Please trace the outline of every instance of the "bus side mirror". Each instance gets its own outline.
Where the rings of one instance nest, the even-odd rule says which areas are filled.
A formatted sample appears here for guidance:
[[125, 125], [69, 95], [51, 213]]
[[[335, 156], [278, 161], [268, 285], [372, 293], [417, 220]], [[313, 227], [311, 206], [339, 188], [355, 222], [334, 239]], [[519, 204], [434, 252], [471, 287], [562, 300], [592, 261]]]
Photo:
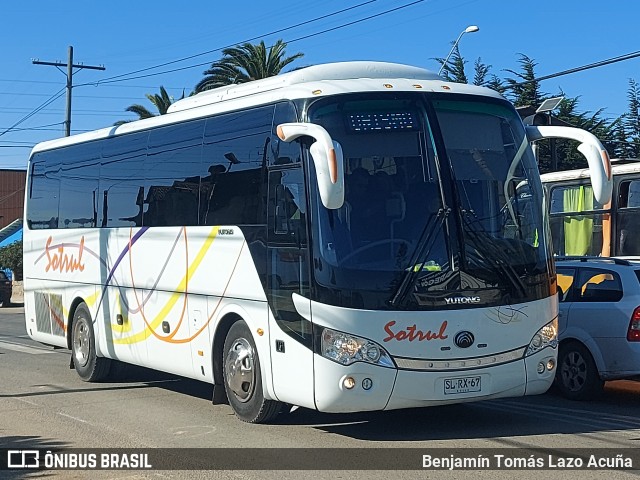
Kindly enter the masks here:
[[344, 200], [344, 173], [342, 148], [338, 142], [333, 141], [328, 132], [321, 126], [310, 123], [284, 123], [277, 126], [277, 135], [282, 141], [289, 142], [301, 136], [309, 136], [315, 140], [310, 149], [310, 153], [313, 158], [321, 201], [327, 209], [337, 209], [343, 206]]
[[551, 138], [562, 138], [574, 140], [580, 142], [578, 149], [587, 159], [589, 167], [592, 186], [595, 199], [601, 204], [605, 205], [611, 200], [612, 190], [611, 165], [607, 151], [597, 138], [592, 134], [584, 130], [572, 127], [550, 126], [526, 126], [527, 139], [532, 142], [542, 139]]

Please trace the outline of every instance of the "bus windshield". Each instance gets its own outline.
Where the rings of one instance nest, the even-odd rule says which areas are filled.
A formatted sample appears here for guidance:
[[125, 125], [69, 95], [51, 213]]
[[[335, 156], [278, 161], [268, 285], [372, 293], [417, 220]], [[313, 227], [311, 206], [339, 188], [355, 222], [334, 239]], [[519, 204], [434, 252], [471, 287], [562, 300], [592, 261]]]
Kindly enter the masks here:
[[314, 277], [324, 301], [344, 306], [374, 308], [444, 308], [449, 294], [472, 297], [482, 304], [498, 304], [508, 298], [512, 303], [548, 296], [548, 232], [542, 212], [542, 192], [537, 167], [517, 113], [505, 102], [473, 96], [452, 101], [433, 94], [417, 94], [402, 96], [355, 96], [313, 104], [310, 109], [309, 121], [322, 125], [341, 146], [344, 154], [345, 202], [340, 209], [328, 210], [312, 195], [314, 214]]

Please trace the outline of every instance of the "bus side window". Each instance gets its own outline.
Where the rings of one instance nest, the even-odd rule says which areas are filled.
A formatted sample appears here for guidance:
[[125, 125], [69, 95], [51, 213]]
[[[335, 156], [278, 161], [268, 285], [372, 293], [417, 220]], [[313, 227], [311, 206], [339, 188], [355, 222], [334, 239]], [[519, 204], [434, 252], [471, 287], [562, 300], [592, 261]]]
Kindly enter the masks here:
[[301, 155], [300, 146], [298, 142], [285, 142], [279, 139], [276, 132], [277, 126], [283, 123], [290, 123], [298, 121], [296, 111], [294, 105], [289, 102], [284, 102], [276, 104], [269, 146], [269, 158], [272, 165], [300, 164]]
[[637, 216], [640, 211], [640, 180], [629, 180], [620, 182], [619, 189], [618, 199], [617, 220], [616, 224], [617, 232], [616, 238], [617, 244], [616, 253], [619, 255], [640, 255], [640, 224], [637, 220]]
[[100, 173], [100, 154], [99, 141], [88, 144], [71, 145], [63, 150], [62, 165], [60, 173], [60, 181], [61, 185], [59, 205], [59, 228], [88, 228], [97, 226], [99, 192], [98, 189]]
[[142, 226], [144, 210], [144, 184], [145, 178], [144, 165], [147, 149], [149, 131], [142, 131], [107, 139], [102, 142], [101, 151], [102, 157], [100, 173], [98, 209], [99, 213], [99, 227], [127, 227]]
[[27, 224], [30, 229], [47, 229], [58, 228], [60, 182], [59, 178], [60, 170], [60, 165], [55, 157], [57, 151], [38, 153], [38, 161], [34, 157], [31, 177], [31, 181], [29, 202], [30, 206], [28, 213]]
[[306, 201], [304, 193], [304, 186], [301, 168], [289, 168], [280, 170], [271, 171], [269, 175], [269, 240], [282, 243], [301, 245], [306, 242], [305, 218], [306, 214]]
[[200, 225], [264, 225], [266, 218], [264, 206], [266, 202], [266, 170], [274, 106], [266, 106], [240, 112], [225, 114], [207, 119], [204, 136], [203, 157], [203, 169], [209, 173], [201, 179]]
[[147, 155], [145, 160], [146, 196], [147, 210], [144, 215], [144, 226], [189, 226], [198, 225], [200, 174], [202, 170], [202, 140], [205, 122], [201, 120], [172, 125], [150, 131]]

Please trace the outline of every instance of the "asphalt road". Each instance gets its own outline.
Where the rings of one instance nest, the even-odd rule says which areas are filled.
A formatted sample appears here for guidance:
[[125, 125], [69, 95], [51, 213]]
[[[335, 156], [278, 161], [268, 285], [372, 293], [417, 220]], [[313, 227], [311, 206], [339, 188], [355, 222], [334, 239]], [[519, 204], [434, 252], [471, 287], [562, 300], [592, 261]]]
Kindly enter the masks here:
[[[299, 409], [280, 417], [274, 425], [248, 425], [237, 420], [228, 406], [212, 406], [210, 385], [136, 367], [122, 365], [114, 379], [106, 383], [83, 383], [69, 367], [69, 351], [38, 345], [26, 336], [22, 307], [0, 308], [0, 448], [181, 448], [235, 448], [232, 454], [247, 464], [247, 470], [174, 471], [170, 470], [131, 471], [68, 471], [42, 472], [0, 471], [0, 478], [174, 478], [293, 479], [302, 478], [361, 479], [502, 478], [605, 478], [610, 479], [637, 478], [640, 473], [616, 470], [485, 470], [465, 471], [403, 470], [364, 470], [357, 456], [373, 452], [383, 458], [395, 449], [402, 456], [404, 449], [442, 449], [452, 455], [463, 455], [470, 448], [492, 449], [521, 448], [532, 454], [550, 449], [565, 451], [579, 447], [598, 453], [602, 447], [622, 452], [640, 447], [640, 384], [628, 381], [608, 383], [602, 399], [587, 403], [570, 402], [552, 393], [541, 396], [399, 411], [344, 415], [334, 415]], [[300, 452], [293, 448], [317, 449], [335, 448], [338, 454], [327, 460], [335, 470], [252, 470], [254, 448], [275, 448], [274, 457], [285, 459]], [[365, 453], [339, 454], [351, 448], [366, 449]], [[203, 452], [182, 450], [195, 458]]]

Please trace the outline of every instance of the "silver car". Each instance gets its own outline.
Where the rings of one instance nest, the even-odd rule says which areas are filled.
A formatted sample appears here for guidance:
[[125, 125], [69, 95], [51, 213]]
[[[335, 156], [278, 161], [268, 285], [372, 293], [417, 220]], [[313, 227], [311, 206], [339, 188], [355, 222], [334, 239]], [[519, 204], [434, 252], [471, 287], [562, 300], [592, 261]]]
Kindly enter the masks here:
[[555, 384], [562, 394], [570, 399], [581, 400], [592, 398], [601, 392], [605, 380], [640, 378], [640, 260], [597, 257], [582, 258], [561, 258], [556, 261], [560, 304], [559, 331], [560, 346]]

